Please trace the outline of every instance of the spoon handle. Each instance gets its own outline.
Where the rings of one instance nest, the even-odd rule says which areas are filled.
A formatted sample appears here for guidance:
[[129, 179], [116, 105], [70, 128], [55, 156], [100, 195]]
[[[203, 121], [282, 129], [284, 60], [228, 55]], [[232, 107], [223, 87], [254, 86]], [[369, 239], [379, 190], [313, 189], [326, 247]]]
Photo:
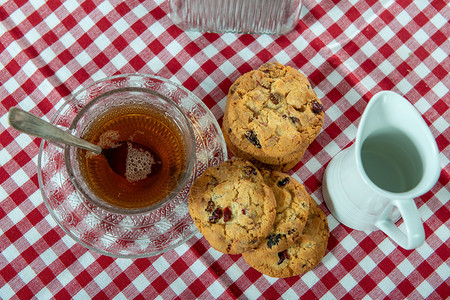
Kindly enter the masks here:
[[21, 132], [47, 140], [61, 143], [73, 146], [91, 151], [98, 154], [101, 154], [102, 148], [70, 134], [32, 114], [15, 107], [11, 107], [8, 116], [9, 123], [12, 127]]

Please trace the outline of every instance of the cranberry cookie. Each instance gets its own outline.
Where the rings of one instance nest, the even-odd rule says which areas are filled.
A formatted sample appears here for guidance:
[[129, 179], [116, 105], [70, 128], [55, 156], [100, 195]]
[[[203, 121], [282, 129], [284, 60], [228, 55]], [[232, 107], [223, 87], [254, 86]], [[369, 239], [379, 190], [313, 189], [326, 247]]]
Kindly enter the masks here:
[[279, 252], [285, 250], [295, 243], [301, 234], [306, 223], [310, 204], [310, 196], [302, 184], [287, 174], [275, 171], [260, 170], [266, 184], [272, 189], [277, 203], [276, 216], [273, 228], [271, 232], [259, 247], [271, 252]]
[[198, 230], [202, 233], [213, 248], [221, 252], [231, 254], [239, 254], [258, 247], [264, 238], [268, 236], [275, 221], [276, 203], [273, 192], [265, 183], [259, 171], [251, 162], [238, 158], [221, 163], [218, 167], [208, 168], [201, 176], [196, 179], [191, 188], [189, 199], [189, 212]]
[[311, 197], [310, 202], [310, 208], [306, 225], [301, 235], [296, 243], [286, 250], [279, 252], [270, 252], [263, 248], [260, 248], [243, 254], [243, 257], [249, 265], [262, 273], [272, 277], [283, 278], [300, 275], [316, 267], [320, 262], [325, 254], [329, 236], [329, 230], [327, 220], [325, 214]]
[[236, 155], [252, 161], [258, 161], [267, 165], [271, 168], [287, 171], [285, 167], [277, 167], [281, 165], [295, 165], [301, 158], [306, 149], [319, 133], [322, 127], [324, 115], [322, 103], [313, 90], [307, 78], [298, 70], [274, 62], [264, 64], [258, 69], [242, 75], [230, 88], [227, 98], [226, 108], [222, 125], [222, 130], [231, 151]]

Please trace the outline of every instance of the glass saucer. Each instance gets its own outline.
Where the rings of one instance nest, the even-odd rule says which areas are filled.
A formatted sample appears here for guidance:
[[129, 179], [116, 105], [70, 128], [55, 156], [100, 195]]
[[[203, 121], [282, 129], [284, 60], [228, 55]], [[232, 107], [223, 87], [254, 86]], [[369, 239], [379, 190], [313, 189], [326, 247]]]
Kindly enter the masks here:
[[196, 145], [196, 162], [191, 176], [185, 185], [174, 199], [163, 206], [143, 214], [121, 214], [106, 210], [86, 200], [76, 188], [67, 171], [65, 160], [64, 146], [42, 141], [38, 159], [38, 177], [40, 187], [47, 209], [60, 227], [77, 242], [88, 248], [105, 255], [116, 257], [132, 258], [153, 256], [177, 247], [198, 232], [188, 212], [188, 198], [190, 187], [194, 181], [206, 168], [217, 165], [227, 158], [226, 145], [220, 128], [213, 114], [194, 94], [183, 87], [166, 79], [156, 76], [140, 74], [125, 74], [111, 77], [98, 81], [81, 90], [63, 104], [52, 119], [51, 123], [66, 130], [78, 112], [98, 95], [118, 88], [129, 87], [136, 87], [150, 89], [174, 101], [184, 111], [191, 123], [195, 135]]

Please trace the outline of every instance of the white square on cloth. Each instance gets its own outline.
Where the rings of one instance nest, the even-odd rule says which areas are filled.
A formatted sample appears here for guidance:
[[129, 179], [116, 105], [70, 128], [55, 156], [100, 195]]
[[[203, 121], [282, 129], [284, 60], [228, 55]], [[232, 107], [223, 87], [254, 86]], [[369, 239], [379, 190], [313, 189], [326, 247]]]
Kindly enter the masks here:
[[28, 3], [31, 4], [34, 9], [37, 10], [45, 4], [46, 3], [41, 0], [29, 0]]
[[360, 31], [352, 22], [344, 31], [344, 33], [347, 37], [352, 38], [354, 38], [358, 33], [359, 35]]
[[365, 78], [361, 80], [362, 84], [369, 90], [372, 90], [375, 86], [376, 88], [377, 84], [370, 75], [365, 77], [363, 77]]
[[179, 276], [175, 281], [170, 284], [170, 288], [174, 291], [175, 294], [179, 296], [180, 295], [184, 292], [183, 291], [187, 289], [187, 285], [184, 282]]
[[182, 256], [190, 249], [186, 243], [183, 244], [179, 246], [174, 249], [173, 249], [177, 254], [177, 255], [181, 257]]
[[435, 290], [428, 282], [429, 281], [424, 280], [416, 289], [419, 293], [424, 299], [427, 299], [430, 294]]
[[[12, 41], [1, 55], [6, 59], [6, 54], [4, 53], [8, 53], [10, 57], [8, 57], [8, 61], [10, 61], [18, 55], [22, 50], [22, 49], [19, 44], [15, 41]], [[0, 27], [0, 32], [1, 34], [3, 30], [7, 31], [6, 30], [4, 27]], [[13, 78], [12, 76], [11, 78]]]
[[45, 78], [39, 85], [37, 88], [44, 96], [48, 96], [53, 90], [54, 92], [54, 87], [50, 84], [47, 78]]
[[3, 84], [3, 86], [9, 94], [13, 94], [20, 86], [17, 82], [14, 77], [11, 77], [10, 79]]
[[34, 271], [30, 266], [31, 265], [27, 265], [24, 269], [21, 270], [18, 274], [21, 280], [26, 284], [28, 283], [36, 277], [36, 273]]
[[322, 261], [322, 264], [329, 270], [333, 269], [333, 268], [339, 264], [339, 262], [337, 258], [330, 252], [329, 251]]
[[395, 250], [396, 248], [393, 243], [390, 239], [386, 237], [378, 246], [381, 251], [387, 256]]
[[207, 289], [212, 296], [216, 299], [218, 299], [220, 295], [222, 295], [225, 291], [225, 290], [221, 284], [220, 284], [218, 280], [216, 281], [214, 281]]
[[392, 30], [392, 29], [387, 26], [380, 30], [379, 35], [383, 40], [387, 42], [388, 41], [395, 36], [395, 34]]
[[189, 269], [193, 272], [196, 277], [197, 278], [198, 278], [208, 270], [204, 264], [201, 259], [197, 259], [190, 267]]
[[224, 63], [220, 65], [219, 68], [224, 74], [227, 78], [228, 77], [235, 71], [235, 67], [227, 60], [223, 62]]
[[378, 67], [383, 73], [383, 74], [387, 76], [395, 70], [395, 67], [388, 61], [390, 60], [384, 60]]
[[[0, 296], [1, 294], [4, 299], [10, 299], [14, 297], [15, 295], [17, 296], [15, 291], [13, 290], [9, 284], [5, 284], [5, 285], [0, 287]], [[48, 299], [52, 298], [50, 297], [46, 298]]]
[[28, 76], [26, 77], [32, 77], [32, 76], [37, 70], [36, 66], [35, 65], [33, 60], [29, 60], [22, 66], [21, 70]]
[[[448, 58], [448, 54], [444, 52], [445, 51], [441, 48], [436, 48], [432, 53], [431, 51], [431, 56], [440, 64], [446, 59]], [[448, 89], [447, 90], [448, 92]]]
[[132, 11], [138, 19], [140, 19], [144, 17], [148, 12], [148, 10], [141, 4], [137, 5], [139, 6], [134, 7]]
[[[117, 31], [121, 36], [126, 30], [130, 28], [129, 24], [122, 18], [120, 19], [119, 19], [112, 24], [113, 26]], [[137, 38], [136, 40], [140, 39], [141, 38]]]
[[351, 235], [349, 235], [345, 237], [341, 242], [342, 247], [348, 251], [346, 252], [349, 252], [353, 250], [358, 244], [353, 238]]
[[157, 73], [165, 67], [165, 64], [156, 56], [155, 56], [146, 64], [150, 69], [151, 70], [155, 73]]
[[49, 248], [39, 256], [45, 264], [45, 265], [50, 266], [58, 257], [51, 248]]
[[133, 264], [133, 260], [131, 259], [120, 258], [115, 260], [116, 263], [122, 271], [125, 271], [129, 266]]
[[19, 168], [15, 173], [10, 176], [13, 181], [19, 186], [23, 186], [29, 179], [28, 175], [26, 174], [22, 168]]
[[[61, 22], [57, 16], [56, 17], [55, 13], [51, 13], [51, 14], [47, 16], [44, 20], [45, 24], [50, 28], [55, 28], [56, 25], [61, 23]], [[15, 24], [19, 24], [20, 23], [14, 22]]]
[[80, 65], [82, 67], [86, 66], [88, 63], [92, 62], [92, 58], [89, 56], [85, 50], [82, 51], [74, 57], [75, 59]]
[[[438, 28], [442, 28], [448, 24], [448, 19], [447, 19], [439, 13], [437, 13], [430, 19], [431, 23]], [[420, 2], [422, 1], [417, 1]]]
[[[35, 296], [38, 299], [52, 299], [53, 296], [49, 289], [46, 287], [44, 287], [40, 290], [39, 290]], [[1, 293], [1, 289], [0, 291]]]
[[338, 7], [340, 6], [333, 5], [331, 9], [331, 10], [328, 11], [327, 14], [334, 22], [337, 22], [344, 14], [340, 8]]
[[108, 45], [109, 46], [111, 43], [111, 42], [105, 34], [101, 34], [94, 40], [94, 44], [98, 47], [100, 51], [104, 51]]
[[81, 21], [80, 20], [78, 24], [83, 30], [83, 32], [89, 32], [89, 31], [95, 24], [89, 16], [85, 16]]
[[436, 269], [436, 272], [443, 280], [444, 281], [448, 280], [449, 275], [449, 271], [448, 264], [444, 263]]
[[62, 3], [63, 5], [66, 9], [68, 13], [72, 13], [74, 11], [78, 8], [79, 8], [79, 6], [77, 2], [75, 1], [63, 1]]
[[68, 49], [76, 42], [76, 40], [70, 32], [68, 32], [64, 34], [59, 40], [64, 46], [67, 50]]
[[[259, 298], [261, 295], [261, 293], [255, 285], [256, 284], [251, 284], [244, 292], [244, 294], [247, 299], [259, 299]], [[287, 299], [289, 298], [284, 298]]]
[[35, 28], [31, 28], [28, 32], [26, 32], [24, 36], [28, 43], [32, 45], [33, 44], [41, 38], [41, 36], [37, 31]]
[[411, 16], [404, 10], [403, 10], [396, 16], [396, 20], [404, 27], [412, 20]]
[[368, 274], [373, 270], [376, 266], [375, 262], [368, 256], [366, 256], [359, 264], [364, 271]]
[[422, 97], [423, 98], [418, 99], [416, 103], [414, 105], [419, 111], [421, 114], [425, 114], [431, 107], [430, 103]]
[[0, 151], [0, 165], [4, 166], [8, 161], [12, 159], [12, 157], [9, 153], [5, 148], [2, 148]]
[[87, 269], [91, 264], [95, 262], [95, 258], [92, 256], [91, 252], [88, 251], [80, 257], [78, 258], [78, 262], [82, 265], [84, 269]]
[[7, 261], [11, 262], [15, 260], [19, 255], [20, 257], [20, 253], [14, 245], [15, 244], [12, 244], [7, 247], [7, 248], [2, 251], [2, 255]]
[[400, 94], [406, 95], [404, 94], [406, 94], [414, 87], [408, 79], [409, 78], [404, 78], [397, 84], [397, 88], [400, 90]]
[[[293, 46], [300, 52], [302, 52], [309, 44], [309, 43], [304, 37], [300, 35], [299, 37], [292, 42], [292, 46]], [[320, 54], [318, 53], [315, 55], [317, 56]], [[324, 58], [321, 56], [320, 56], [320, 57]], [[319, 63], [318, 65], [320, 65]]]
[[[102, 290], [112, 282], [112, 280], [108, 274], [104, 271], [103, 271], [95, 277], [95, 282]], [[59, 277], [61, 275], [58, 275], [58, 279]]]
[[[433, 122], [433, 126], [440, 132], [444, 132], [448, 129], [449, 125], [448, 121], [442, 115]], [[441, 96], [437, 95], [441, 98], [443, 97]], [[445, 198], [446, 197], [442, 198], [445, 199]], [[424, 206], [426, 206], [425, 204]]]
[[82, 289], [75, 295], [74, 296], [73, 300], [82, 299], [89, 299], [90, 297], [86, 292], [84, 289]]
[[30, 230], [29, 230], [23, 235], [25, 238], [31, 245], [35, 243], [42, 238], [41, 237], [40, 233], [34, 228], [36, 227], [31, 227]]
[[[378, 51], [378, 49], [370, 40], [363, 45], [361, 45], [360, 49], [367, 57], [371, 57], [372, 55]], [[386, 36], [382, 36], [383, 38]], [[387, 39], [388, 40], [391, 38]]]
[[259, 35], [261, 36], [257, 37], [256, 41], [264, 48], [268, 47], [272, 42], [273, 44], [274, 38], [272, 36], [268, 35]]
[[142, 274], [139, 275], [139, 276], [135, 278], [132, 282], [133, 286], [140, 292], [143, 292], [150, 284], [150, 283], [146, 277]]
[[106, 1], [102, 2], [100, 2], [100, 3], [97, 7], [102, 14], [102, 15], [106, 15], [111, 12], [114, 8], [111, 4], [110, 2]]
[[49, 63], [56, 58], [56, 55], [52, 49], [53, 48], [48, 47], [41, 51], [40, 58], [47, 64]]
[[379, 288], [387, 295], [389, 295], [392, 290], [394, 290], [395, 287], [396, 289], [396, 285], [388, 278], [390, 277], [385, 277], [378, 285]]
[[305, 163], [306, 166], [309, 171], [314, 174], [315, 173], [320, 169], [322, 168], [322, 166], [320, 162], [314, 157], [313, 156], [310, 160]]
[[309, 29], [316, 35], [314, 36], [319, 36], [323, 34], [327, 29], [320, 23], [318, 22], [316, 22], [312, 24], [312, 25]]
[[147, 49], [147, 44], [139, 37], [138, 37], [135, 39], [129, 44], [133, 50], [137, 53], [141, 53], [146, 47]]
[[310, 288], [314, 286], [319, 280], [319, 279], [315, 273], [313, 272], [308, 272], [303, 275], [302, 276], [302, 281]]
[[9, 15], [9, 17], [13, 24], [19, 24], [23, 22], [26, 18], [27, 17], [23, 14], [22, 10], [18, 9]]
[[182, 46], [175, 40], [173, 40], [168, 46], [167, 44], [166, 50], [174, 57], [175, 57], [183, 50], [183, 46]]
[[219, 53], [218, 49], [216, 48], [214, 44], [209, 44], [202, 50], [203, 54], [210, 59]]
[[414, 71], [420, 78], [424, 79], [431, 71], [422, 61], [417, 67], [415, 67]]
[[350, 273], [348, 273], [338, 282], [346, 289], [344, 290], [349, 291], [353, 289], [357, 284], [357, 282]]
[[152, 264], [153, 266], [159, 274], [163, 274], [170, 266], [170, 265], [164, 257], [165, 256], [161, 256]]
[[155, 37], [161, 36], [160, 35], [165, 32], [165, 28], [158, 22], [153, 23], [148, 29]]

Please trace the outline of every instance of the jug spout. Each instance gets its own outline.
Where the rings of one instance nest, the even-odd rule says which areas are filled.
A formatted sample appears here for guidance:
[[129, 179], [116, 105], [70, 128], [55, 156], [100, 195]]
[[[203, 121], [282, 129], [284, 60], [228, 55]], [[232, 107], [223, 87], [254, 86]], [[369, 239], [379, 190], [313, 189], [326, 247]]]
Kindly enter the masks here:
[[396, 129], [412, 135], [416, 133], [408, 129], [417, 126], [417, 120], [411, 120], [414, 118], [419, 119], [423, 122], [422, 118], [408, 100], [396, 93], [389, 91], [383, 91], [374, 95], [369, 102], [363, 114], [358, 128], [356, 142], [360, 141], [364, 141], [367, 137], [376, 132], [383, 131], [388, 131], [392, 129]]
[[427, 125], [413, 105], [406, 99], [398, 94], [388, 91], [383, 91], [373, 96], [363, 114], [357, 132], [355, 143], [356, 164], [365, 181], [381, 194], [385, 192], [395, 193], [401, 198], [403, 194], [419, 196], [430, 189], [439, 177], [440, 171], [437, 145]]

